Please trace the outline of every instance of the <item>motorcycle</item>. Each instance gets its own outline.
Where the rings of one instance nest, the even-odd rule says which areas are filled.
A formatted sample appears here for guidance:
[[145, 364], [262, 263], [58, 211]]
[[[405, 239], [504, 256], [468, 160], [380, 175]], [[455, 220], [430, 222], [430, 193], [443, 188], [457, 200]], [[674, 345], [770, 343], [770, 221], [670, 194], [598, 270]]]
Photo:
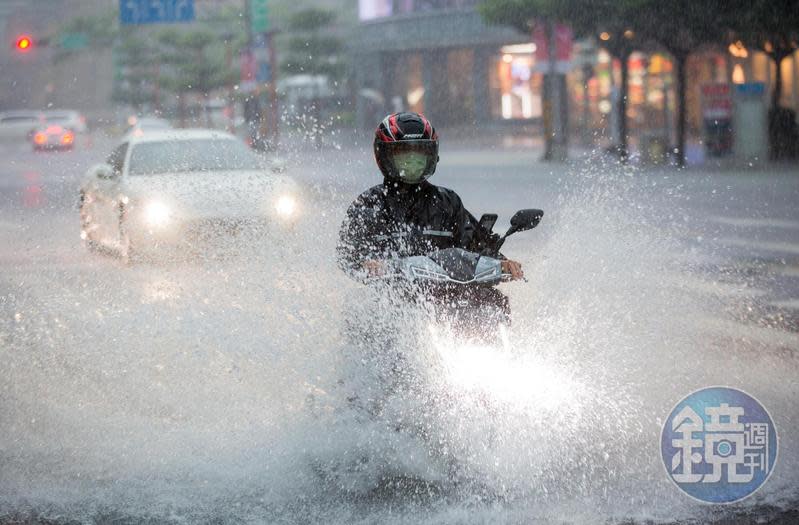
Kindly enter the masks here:
[[[453, 375], [470, 383], [475, 368], [470, 363], [485, 363], [489, 369], [494, 368], [490, 360], [497, 355], [493, 350], [509, 347], [508, 329], [511, 323], [511, 313], [508, 298], [495, 287], [511, 276], [502, 272], [502, 256], [500, 250], [510, 235], [535, 228], [543, 216], [543, 211], [536, 209], [522, 209], [511, 218], [509, 229], [503, 236], [493, 232], [497, 214], [484, 214], [479, 223], [484, 232], [479, 252], [456, 248], [440, 249], [424, 255], [407, 256], [385, 261], [384, 273], [365, 279], [372, 287], [374, 301], [359, 301], [348, 318], [346, 334], [354, 353], [350, 362], [357, 364], [352, 376], [361, 378], [353, 383], [363, 383], [353, 387], [352, 399], [358, 399], [372, 416], [378, 414], [387, 400], [397, 393], [431, 395], [430, 386], [446, 376]], [[365, 324], [355, 308], [365, 308], [371, 320]], [[376, 317], [374, 311], [385, 312]]]
[[[479, 220], [486, 237], [478, 253], [459, 248], [442, 249], [425, 255], [401, 257], [388, 261], [384, 274], [366, 279], [380, 304], [361, 300], [352, 305], [369, 311], [369, 323], [360, 322], [358, 312], [349, 309], [347, 333], [353, 355], [346, 360], [351, 366], [337, 384], [345, 398], [346, 415], [339, 415], [341, 433], [355, 432], [351, 438], [361, 444], [326, 461], [314, 460], [314, 469], [323, 480], [338, 486], [353, 485], [362, 472], [364, 486], [372, 482], [375, 472], [379, 484], [391, 483], [428, 486], [430, 471], [445, 472], [443, 481], [460, 479], [458, 458], [470, 457], [463, 437], [450, 429], [463, 429], [467, 419], [484, 445], [493, 442], [493, 416], [485, 417], [480, 414], [496, 414], [497, 404], [486, 396], [486, 390], [494, 392], [500, 404], [518, 394], [514, 389], [527, 387], [537, 376], [526, 368], [519, 369], [509, 355], [501, 356], [501, 344], [507, 346], [506, 328], [510, 325], [509, 299], [495, 287], [511, 276], [502, 272], [501, 248], [510, 235], [535, 228], [543, 216], [543, 210], [525, 208], [512, 216], [509, 229], [503, 236], [492, 231], [498, 215], [486, 214]], [[370, 452], [372, 444], [389, 443], [400, 451], [412, 450], [411, 445], [401, 439], [404, 434], [422, 446], [418, 454], [407, 453], [386, 457], [386, 451]], [[373, 315], [375, 310], [384, 310], [384, 315]]]
[[487, 240], [478, 253], [459, 248], [449, 248], [436, 251], [429, 254], [404, 257], [389, 261], [386, 273], [372, 280], [389, 281], [393, 288], [400, 291], [405, 299], [417, 302], [421, 300], [433, 305], [434, 315], [438, 325], [444, 325], [464, 339], [491, 341], [511, 322], [510, 310], [507, 297], [496, 289], [497, 284], [510, 279], [510, 275], [502, 272], [500, 251], [509, 235], [535, 228], [543, 217], [543, 211], [538, 209], [522, 209], [511, 218], [509, 230], [502, 236], [492, 231], [497, 219], [497, 214], [484, 214], [480, 220], [480, 226], [486, 233]]

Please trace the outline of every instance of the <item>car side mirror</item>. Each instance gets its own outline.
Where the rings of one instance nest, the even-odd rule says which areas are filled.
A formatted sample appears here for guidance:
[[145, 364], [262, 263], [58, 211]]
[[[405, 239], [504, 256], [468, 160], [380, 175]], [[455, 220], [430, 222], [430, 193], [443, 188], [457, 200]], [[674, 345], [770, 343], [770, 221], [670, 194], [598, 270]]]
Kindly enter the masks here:
[[529, 230], [535, 228], [539, 223], [543, 216], [544, 212], [539, 209], [524, 209], [516, 212], [513, 216], [510, 221], [511, 226], [506, 236], [518, 232]]
[[110, 180], [114, 179], [119, 175], [118, 172], [113, 169], [113, 167], [107, 164], [98, 164], [89, 169], [90, 176], [95, 177], [102, 180]]

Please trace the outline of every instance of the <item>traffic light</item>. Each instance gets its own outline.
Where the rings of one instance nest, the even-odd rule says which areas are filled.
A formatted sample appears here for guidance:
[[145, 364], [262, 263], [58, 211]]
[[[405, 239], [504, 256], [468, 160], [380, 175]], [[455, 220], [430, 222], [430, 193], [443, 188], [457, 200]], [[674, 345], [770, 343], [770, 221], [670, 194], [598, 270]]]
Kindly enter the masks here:
[[34, 42], [33, 38], [29, 35], [19, 35], [15, 41], [15, 50], [19, 53], [26, 53], [30, 51], [34, 46]]

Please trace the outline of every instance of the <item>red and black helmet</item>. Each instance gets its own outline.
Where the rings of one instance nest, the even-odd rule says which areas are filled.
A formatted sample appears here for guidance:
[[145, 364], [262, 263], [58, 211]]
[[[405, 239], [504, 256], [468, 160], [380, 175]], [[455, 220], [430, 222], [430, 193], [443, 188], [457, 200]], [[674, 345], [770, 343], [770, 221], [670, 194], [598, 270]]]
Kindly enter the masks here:
[[429, 178], [435, 171], [438, 160], [438, 137], [432, 125], [423, 115], [411, 112], [401, 112], [388, 115], [381, 122], [375, 131], [374, 152], [377, 164], [386, 179], [409, 184], [417, 184]]

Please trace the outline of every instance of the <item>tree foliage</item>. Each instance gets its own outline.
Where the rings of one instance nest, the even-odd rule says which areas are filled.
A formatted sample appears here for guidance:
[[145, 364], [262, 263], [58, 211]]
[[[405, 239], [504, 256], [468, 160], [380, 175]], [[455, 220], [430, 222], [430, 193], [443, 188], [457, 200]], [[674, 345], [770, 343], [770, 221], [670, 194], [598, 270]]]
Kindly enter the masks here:
[[160, 49], [160, 58], [162, 65], [162, 86], [176, 93], [193, 92], [206, 95], [212, 91], [225, 85], [229, 78], [229, 72], [225, 71], [224, 56], [224, 50], [220, 50], [217, 44], [217, 38], [212, 32], [201, 29], [185, 32], [172, 29], [168, 29], [158, 34], [158, 41]]
[[[119, 33], [116, 13], [112, 10], [103, 13], [86, 16], [80, 16], [70, 19], [57, 29], [54, 41], [58, 46], [67, 36], [78, 34], [86, 36], [87, 46], [95, 50], [112, 46]], [[55, 58], [59, 60], [80, 50], [75, 49], [63, 49], [59, 48]]]
[[732, 0], [725, 11], [725, 23], [732, 31], [734, 37], [743, 41], [746, 45], [760, 50], [764, 52], [777, 62], [790, 55], [799, 48], [799, 7], [795, 0], [748, 0], [744, 2], [740, 0]]
[[114, 49], [116, 77], [112, 94], [112, 100], [117, 103], [126, 104], [138, 109], [147, 104], [155, 105], [155, 92], [154, 85], [156, 74], [154, 67], [156, 61], [154, 60], [155, 50], [148, 41], [130, 32], [126, 32], [124, 36], [119, 37]]
[[[627, 60], [633, 50], [662, 47], [672, 55], [677, 63], [678, 75], [678, 164], [684, 164], [685, 122], [685, 65], [688, 55], [705, 44], [724, 41], [724, 18], [721, 14], [725, 11], [727, 2], [720, 0], [671, 0], [667, 2], [659, 0], [485, 0], [479, 8], [488, 22], [509, 25], [521, 30], [530, 27], [533, 19], [542, 17], [554, 19], [571, 25], [579, 37], [594, 37], [603, 34], [600, 44], [622, 62], [622, 93], [619, 107], [621, 124], [626, 120], [626, 70]], [[626, 152], [626, 127], [622, 124], [621, 151], [623, 156]]]
[[336, 14], [330, 10], [319, 8], [308, 8], [297, 12], [289, 17], [288, 31], [292, 36], [288, 39], [282, 66], [283, 71], [289, 74], [300, 74], [323, 75], [334, 81], [341, 80], [346, 70], [346, 65], [343, 59], [345, 46], [341, 38], [332, 31], [336, 18]]
[[783, 86], [782, 72], [780, 66], [783, 60], [791, 56], [799, 47], [799, 7], [795, 0], [732, 0], [729, 4], [724, 16], [725, 24], [730, 30], [731, 41], [740, 41], [748, 47], [763, 51], [776, 65], [776, 76], [772, 98], [772, 112], [778, 108]]

